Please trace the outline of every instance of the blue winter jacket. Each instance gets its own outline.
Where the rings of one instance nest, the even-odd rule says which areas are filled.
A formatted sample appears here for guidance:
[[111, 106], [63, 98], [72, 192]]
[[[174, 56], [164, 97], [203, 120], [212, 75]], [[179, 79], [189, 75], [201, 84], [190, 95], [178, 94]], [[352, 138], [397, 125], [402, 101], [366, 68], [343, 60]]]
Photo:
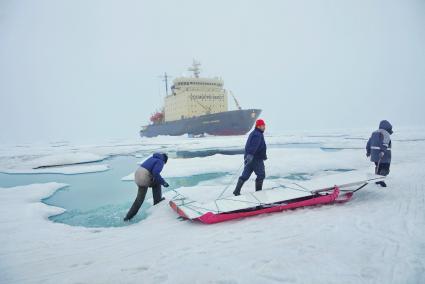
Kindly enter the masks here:
[[[391, 140], [390, 136], [393, 132], [392, 129], [392, 125], [386, 120], [380, 121], [379, 129], [373, 132], [367, 143], [366, 147], [367, 155], [369, 155], [372, 162], [391, 163]], [[380, 152], [384, 153], [384, 156], [380, 159]]]
[[245, 150], [245, 157], [248, 155], [253, 155], [254, 159], [262, 160], [266, 160], [267, 156], [266, 152], [267, 148], [264, 137], [263, 131], [257, 128], [255, 128], [250, 134], [246, 143]]
[[154, 153], [153, 156], [144, 161], [140, 166], [148, 170], [152, 175], [155, 183], [160, 183], [158, 184], [164, 185], [165, 181], [160, 174], [163, 168], [165, 159], [164, 155], [160, 153]]

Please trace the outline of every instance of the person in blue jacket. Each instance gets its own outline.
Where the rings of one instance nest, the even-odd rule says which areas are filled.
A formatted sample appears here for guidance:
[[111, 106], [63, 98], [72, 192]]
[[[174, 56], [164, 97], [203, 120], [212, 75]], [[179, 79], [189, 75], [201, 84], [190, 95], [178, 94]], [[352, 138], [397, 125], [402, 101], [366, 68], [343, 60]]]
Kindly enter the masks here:
[[132, 219], [137, 213], [141, 206], [145, 198], [148, 188], [152, 187], [153, 200], [155, 205], [164, 200], [165, 198], [162, 197], [162, 191], [161, 186], [168, 187], [169, 185], [162, 177], [160, 173], [167, 162], [168, 158], [167, 154], [163, 153], [154, 153], [151, 157], [144, 161], [139, 168], [135, 171], [135, 182], [138, 187], [138, 193], [136, 198], [133, 204], [124, 219], [124, 221], [128, 221]]
[[256, 127], [250, 134], [246, 143], [245, 149], [244, 162], [244, 170], [242, 174], [239, 178], [238, 182], [235, 189], [233, 193], [236, 196], [240, 195], [240, 192], [243, 185], [250, 177], [254, 171], [257, 177], [255, 183], [255, 191], [262, 191], [263, 181], [265, 178], [265, 173], [264, 160], [267, 160], [267, 153], [266, 155], [267, 148], [264, 137], [265, 123], [261, 118], [256, 121]]
[[[367, 143], [366, 148], [366, 156], [371, 158], [369, 159], [376, 164], [375, 173], [379, 175], [387, 176], [390, 172], [391, 154], [391, 139], [390, 135], [393, 133], [392, 126], [387, 120], [382, 120], [379, 125], [379, 129], [373, 132]], [[383, 186], [381, 187], [386, 187], [386, 183], [384, 181], [377, 182], [375, 183]]]

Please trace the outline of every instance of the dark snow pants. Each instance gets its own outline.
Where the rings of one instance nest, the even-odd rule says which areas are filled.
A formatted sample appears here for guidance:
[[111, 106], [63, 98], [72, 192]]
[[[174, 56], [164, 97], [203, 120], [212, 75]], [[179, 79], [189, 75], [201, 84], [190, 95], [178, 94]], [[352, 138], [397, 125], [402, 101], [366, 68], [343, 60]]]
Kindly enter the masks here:
[[249, 179], [252, 173], [254, 172], [257, 176], [256, 181], [263, 181], [265, 178], [265, 171], [264, 160], [254, 159], [251, 163], [245, 166], [242, 174], [240, 177], [244, 182]]
[[[138, 189], [138, 193], [136, 198], [133, 204], [127, 214], [125, 218], [126, 220], [130, 220], [131, 219], [136, 215], [144, 201], [148, 188], [149, 187], [140, 187], [139, 185]], [[162, 198], [162, 194], [161, 185], [159, 184], [156, 184], [152, 185], [152, 191], [154, 203], [154, 205], [160, 202]]]
[[375, 162], [376, 168], [376, 174], [386, 176], [389, 174], [390, 170], [390, 164], [388, 163], [380, 163], [378, 168], [378, 164], [379, 163]]

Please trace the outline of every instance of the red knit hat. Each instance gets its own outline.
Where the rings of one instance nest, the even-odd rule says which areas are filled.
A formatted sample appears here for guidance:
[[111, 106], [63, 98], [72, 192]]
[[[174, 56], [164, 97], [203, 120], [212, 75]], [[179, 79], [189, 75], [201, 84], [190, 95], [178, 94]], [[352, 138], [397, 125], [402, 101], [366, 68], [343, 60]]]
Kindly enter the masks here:
[[256, 122], [256, 127], [263, 126], [265, 126], [265, 123], [263, 119], [258, 119]]

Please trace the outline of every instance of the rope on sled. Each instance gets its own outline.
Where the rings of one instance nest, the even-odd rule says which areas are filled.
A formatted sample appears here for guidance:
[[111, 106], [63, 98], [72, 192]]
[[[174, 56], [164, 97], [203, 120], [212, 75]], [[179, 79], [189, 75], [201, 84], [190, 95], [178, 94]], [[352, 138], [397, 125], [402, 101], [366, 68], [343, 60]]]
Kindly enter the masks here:
[[234, 174], [229, 182], [225, 187], [218, 197], [217, 197], [215, 201], [221, 198], [225, 192], [226, 192], [230, 185], [234, 184], [235, 179], [237, 176], [238, 178], [241, 173], [243, 169], [244, 165], [244, 163], [242, 163], [239, 167], [236, 173]]

